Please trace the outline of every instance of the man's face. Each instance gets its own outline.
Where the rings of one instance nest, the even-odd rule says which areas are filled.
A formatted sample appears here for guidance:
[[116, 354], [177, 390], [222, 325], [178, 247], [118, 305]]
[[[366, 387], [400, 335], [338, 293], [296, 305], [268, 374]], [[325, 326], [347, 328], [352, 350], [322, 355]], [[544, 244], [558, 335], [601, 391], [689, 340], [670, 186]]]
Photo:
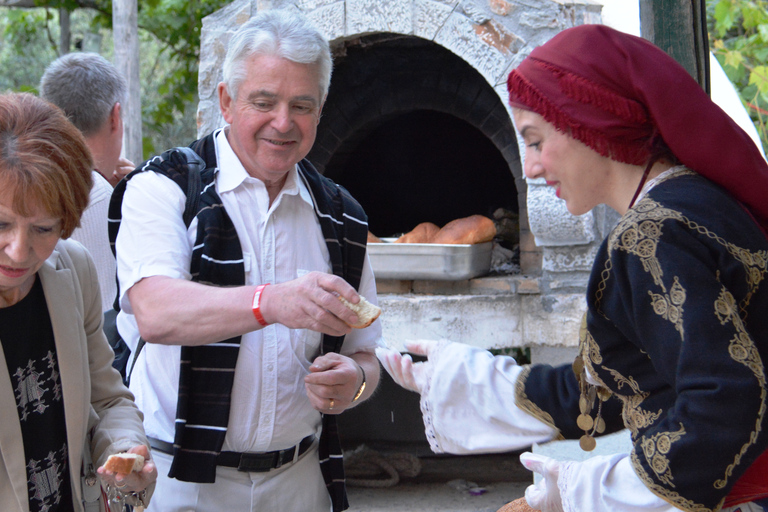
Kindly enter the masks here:
[[219, 98], [224, 119], [230, 124], [228, 139], [235, 153], [250, 175], [270, 185], [284, 178], [294, 165], [308, 154], [314, 142], [323, 102], [320, 93], [318, 65], [310, 64], [299, 64], [279, 57], [260, 55], [245, 61], [246, 76], [239, 86], [236, 99], [230, 96], [225, 84], [219, 84]]

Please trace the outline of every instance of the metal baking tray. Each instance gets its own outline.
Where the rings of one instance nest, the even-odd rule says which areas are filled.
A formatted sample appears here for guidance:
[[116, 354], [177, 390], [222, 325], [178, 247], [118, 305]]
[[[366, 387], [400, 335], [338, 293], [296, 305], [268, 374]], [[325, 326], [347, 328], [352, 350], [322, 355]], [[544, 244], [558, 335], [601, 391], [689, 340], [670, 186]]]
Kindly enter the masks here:
[[443, 244], [393, 243], [396, 238], [383, 238], [383, 243], [367, 243], [368, 253], [376, 279], [386, 279], [413, 280], [417, 279], [432, 280], [463, 280], [486, 274], [490, 271], [492, 242], [477, 244]]

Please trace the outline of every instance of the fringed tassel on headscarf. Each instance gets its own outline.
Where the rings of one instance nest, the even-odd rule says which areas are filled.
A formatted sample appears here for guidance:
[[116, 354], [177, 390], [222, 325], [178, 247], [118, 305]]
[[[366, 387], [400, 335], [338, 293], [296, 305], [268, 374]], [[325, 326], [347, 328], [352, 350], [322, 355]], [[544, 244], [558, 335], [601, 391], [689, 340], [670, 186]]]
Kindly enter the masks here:
[[[559, 131], [568, 134], [596, 151], [603, 156], [627, 163], [639, 165], [645, 164], [650, 155], [650, 149], [645, 142], [636, 144], [620, 143], [607, 137], [603, 133], [582, 124], [559, 108], [519, 72], [513, 69], [508, 78], [508, 90], [515, 91], [513, 99], [510, 95], [510, 104], [514, 107], [519, 107], [536, 112]], [[596, 107], [608, 105], [605, 109], [628, 120], [633, 119], [640, 119], [648, 123], [648, 117], [639, 105], [633, 105], [626, 101], [614, 101], [618, 96], [607, 90], [594, 87], [579, 98], [573, 97], [587, 106]], [[575, 75], [569, 75], [551, 66], [541, 65], [549, 72], [557, 77], [560, 84], [564, 84], [577, 96], [575, 92], [577, 87], [582, 87], [586, 81]]]

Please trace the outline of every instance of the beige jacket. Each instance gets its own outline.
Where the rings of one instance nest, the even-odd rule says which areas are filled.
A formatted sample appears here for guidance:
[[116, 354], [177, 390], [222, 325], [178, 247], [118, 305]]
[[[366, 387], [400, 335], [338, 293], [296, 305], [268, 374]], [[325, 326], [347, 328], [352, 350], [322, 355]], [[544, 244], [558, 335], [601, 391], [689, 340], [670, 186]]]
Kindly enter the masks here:
[[[102, 305], [95, 266], [83, 246], [71, 240], [62, 240], [38, 272], [48, 305], [55, 340], [64, 401], [70, 471], [76, 512], [82, 511], [81, 470], [84, 444], [89, 430], [93, 428], [92, 447], [93, 462], [97, 468], [113, 453], [126, 450], [138, 444], [148, 444], [142, 425], [143, 416], [133, 402], [133, 396], [123, 384], [119, 373], [112, 368], [113, 353], [102, 331]], [[26, 465], [16, 402], [4, 355], [0, 347], [0, 409], [2, 416], [0, 423], [0, 499], [3, 512], [29, 512]]]

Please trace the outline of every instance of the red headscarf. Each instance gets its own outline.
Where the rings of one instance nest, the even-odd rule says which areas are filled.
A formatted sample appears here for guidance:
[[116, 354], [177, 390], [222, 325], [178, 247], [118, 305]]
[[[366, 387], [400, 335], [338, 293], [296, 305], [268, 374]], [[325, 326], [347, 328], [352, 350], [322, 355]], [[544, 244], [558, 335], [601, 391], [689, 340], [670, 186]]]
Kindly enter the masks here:
[[763, 229], [768, 234], [768, 164], [751, 138], [725, 113], [715, 104], [681, 65], [663, 51], [646, 40], [600, 25], [582, 25], [563, 31], [533, 51], [509, 76], [507, 83], [511, 105], [536, 112], [557, 129], [572, 136], [604, 156], [626, 163], [644, 166], [651, 157], [653, 142], [660, 137], [681, 163], [726, 189], [749, 209]]

